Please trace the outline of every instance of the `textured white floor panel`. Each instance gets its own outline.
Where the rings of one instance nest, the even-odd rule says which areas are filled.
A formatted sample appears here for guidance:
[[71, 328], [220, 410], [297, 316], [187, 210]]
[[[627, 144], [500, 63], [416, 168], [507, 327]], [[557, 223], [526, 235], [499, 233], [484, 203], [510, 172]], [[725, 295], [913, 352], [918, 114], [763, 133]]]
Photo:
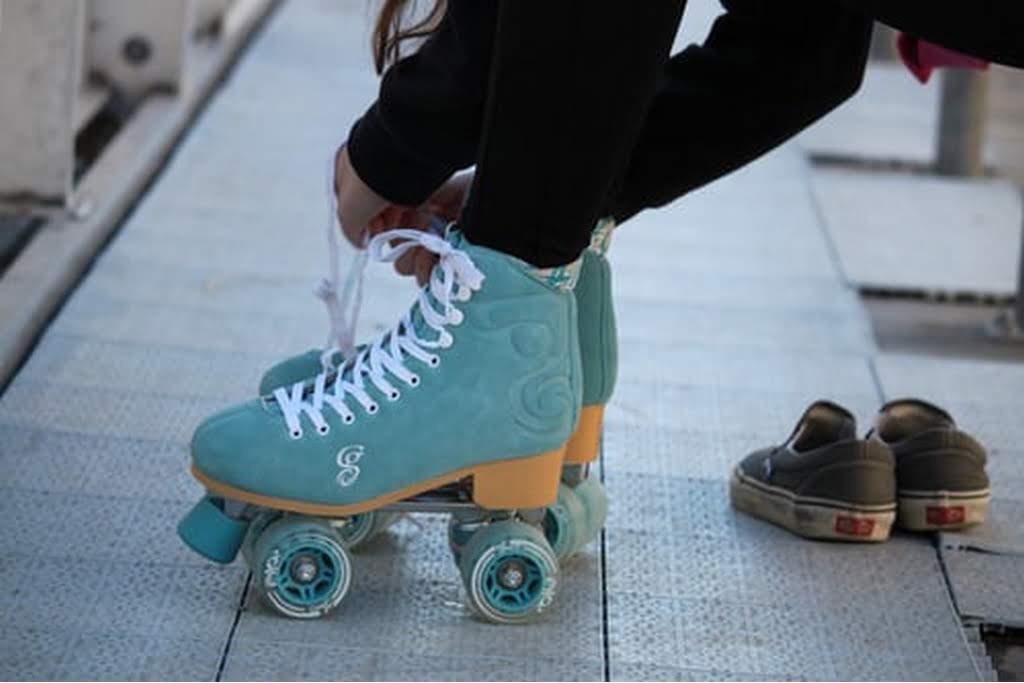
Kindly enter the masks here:
[[927, 540], [897, 537], [887, 544], [868, 546], [809, 542], [733, 511], [729, 506], [725, 482], [631, 474], [608, 474], [612, 505], [608, 527], [609, 652], [612, 679], [633, 678], [652, 668], [655, 677], [696, 670], [716, 679], [720, 672], [741, 672], [764, 678], [859, 679], [978, 679], [956, 614], [950, 604], [936, 555]]
[[[944, 406], [975, 405], [988, 404], [992, 408], [1006, 403], [1012, 408], [1020, 407], [1015, 403], [1024, 387], [1024, 365], [1020, 363], [926, 357], [884, 353], [879, 355], [876, 361], [880, 378], [887, 395], [892, 396], [918, 395]], [[980, 416], [974, 415], [961, 416], [954, 407], [953, 416], [970, 431], [983, 425], [970, 423]], [[1010, 447], [1011, 443], [988, 443], [989, 447]], [[1016, 421], [1009, 421], [1004, 425], [1012, 430]], [[1008, 431], [1007, 435], [1019, 432]]]
[[[812, 276], [787, 278], [757, 277], [747, 274], [700, 273], [678, 266], [663, 264], [643, 268], [644, 277], [615, 277], [613, 284], [615, 299], [619, 308], [628, 308], [636, 302], [657, 303], [664, 307], [689, 306], [730, 310], [738, 313], [758, 311], [782, 313], [789, 312], [802, 312], [806, 314], [859, 316], [861, 310], [856, 294], [848, 287], [838, 282], [835, 277]], [[616, 267], [616, 274], [622, 270]]]
[[190, 501], [200, 489], [183, 465], [187, 458], [187, 449], [184, 444], [114, 436], [93, 435], [49, 429], [35, 429], [0, 424], [0, 441], [3, 445], [3, 456], [0, 460], [0, 480], [6, 486], [16, 490], [62, 494], [80, 493], [97, 496], [112, 496], [144, 499], [148, 501]]
[[[623, 382], [654, 382], [667, 384], [715, 387], [722, 389], [750, 389], [758, 392], [801, 393], [824, 395], [840, 392], [873, 396], [877, 391], [871, 376], [867, 359], [859, 354], [842, 354], [826, 350], [818, 352], [794, 349], [721, 349], [706, 346], [654, 344], [646, 340], [627, 340], [620, 341], [619, 374]], [[870, 412], [860, 417], [869, 418], [878, 406], [873, 406]]]
[[268, 610], [251, 593], [234, 639], [242, 649], [232, 651], [226, 674], [234, 678], [274, 678], [279, 668], [264, 669], [267, 659], [242, 657], [238, 652], [250, 652], [266, 644], [297, 659], [313, 648], [313, 677], [332, 679], [489, 678], [600, 678], [602, 667], [601, 599], [596, 544], [564, 566], [557, 600], [547, 617], [529, 627], [513, 629], [482, 623], [470, 617], [463, 604], [463, 586], [447, 545], [444, 519], [436, 516], [416, 516], [416, 523], [405, 519], [353, 557], [353, 586], [343, 605], [327, 619], [288, 622], [285, 629], [280, 616]]
[[1024, 592], [1020, 589], [1024, 581], [1024, 562], [1020, 556], [993, 554], [952, 550], [943, 553], [943, 559], [948, 571], [954, 596], [961, 614], [990, 624], [1010, 626], [1016, 628], [1024, 628]]
[[638, 301], [619, 307], [620, 338], [625, 342], [644, 341], [676, 345], [703, 345], [722, 348], [806, 349], [812, 351], [832, 350], [838, 353], [867, 353], [874, 346], [864, 321], [839, 312], [817, 311], [725, 310], [710, 307], [668, 306], [659, 302]]
[[952, 293], [1013, 294], [1016, 290], [1022, 224], [1020, 191], [1006, 180], [966, 180], [850, 170], [817, 170], [812, 182], [826, 224], [835, 242], [846, 276], [860, 286]]
[[87, 389], [118, 389], [134, 393], [146, 390], [167, 395], [235, 401], [251, 397], [259, 379], [262, 368], [269, 366], [273, 357], [268, 355], [142, 344], [92, 337], [51, 334], [40, 343], [20, 374], [24, 379], [62, 385], [72, 392]]
[[255, 641], [240, 641], [233, 646], [231, 659], [225, 668], [223, 680], [329, 680], [340, 676], [350, 680], [422, 681], [494, 681], [527, 680], [592, 681], [602, 678], [601, 664], [595, 661], [582, 661], [566, 657], [501, 657], [496, 646], [494, 656], [467, 656], [411, 654], [403, 651], [369, 650], [332, 644], [303, 644]]
[[[775, 387], [710, 384], [697, 380], [692, 384], [684, 384], [689, 375], [685, 367], [674, 377], [665, 381], [620, 381], [606, 412], [604, 451], [606, 468], [616, 471], [722, 479], [726, 479], [738, 460], [753, 450], [785, 441], [806, 407], [815, 400], [827, 398], [846, 406], [856, 414], [869, 415], [878, 405], [870, 385], [866, 365], [851, 357], [863, 375], [845, 391], [854, 392], [861, 388], [864, 393], [840, 393], [779, 381]], [[743, 381], [738, 374], [734, 381]]]
[[79, 434], [165, 441], [187, 444], [196, 425], [204, 418], [225, 405], [222, 400], [192, 398], [184, 401], [182, 397], [155, 393], [130, 393], [118, 388], [88, 388], [72, 390], [60, 384], [19, 379], [10, 386], [0, 400], [0, 424], [40, 430], [64, 430]]
[[[23, 533], [5, 538], [0, 568], [7, 587], [0, 598], [4, 622], [0, 632], [0, 676], [16, 680], [28, 678], [88, 679], [211, 679], [216, 671], [245, 576], [239, 569], [197, 564], [193, 566], [167, 564], [157, 561], [158, 547], [145, 548], [147, 541], [161, 543], [165, 531], [161, 523], [134, 527], [139, 517], [123, 518], [131, 523], [133, 537], [124, 541], [116, 532], [129, 531], [127, 526], [112, 528], [105, 524], [102, 515], [83, 527], [73, 524], [61, 528], [46, 518], [48, 544], [24, 542], [41, 531], [39, 510], [55, 501], [36, 496], [24, 515], [12, 514], [10, 500], [4, 502], [5, 525]], [[73, 518], [95, 515], [97, 510], [65, 503], [54, 512]]]
[[852, 159], [912, 162], [926, 165], [934, 159], [941, 75], [925, 85], [920, 85], [902, 64], [874, 62], [867, 70], [863, 84], [858, 94], [798, 137], [799, 144], [812, 154]]
[[161, 636], [115, 635], [99, 635], [52, 629], [29, 629], [0, 627], [0, 642], [5, 644], [4, 656], [0, 660], [0, 677], [12, 680], [135, 680], [144, 681], [183, 680], [213, 680], [216, 675], [219, 655], [224, 645], [222, 641]]

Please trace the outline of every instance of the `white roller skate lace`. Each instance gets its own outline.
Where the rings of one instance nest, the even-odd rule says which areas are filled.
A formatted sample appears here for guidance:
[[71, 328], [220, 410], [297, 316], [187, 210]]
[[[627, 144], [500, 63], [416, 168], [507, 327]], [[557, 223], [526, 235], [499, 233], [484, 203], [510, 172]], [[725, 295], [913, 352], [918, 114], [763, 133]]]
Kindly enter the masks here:
[[326, 373], [335, 370], [338, 364], [336, 357], [349, 358], [355, 349], [356, 328], [362, 299], [362, 288], [368, 253], [366, 249], [358, 250], [339, 297], [338, 286], [340, 279], [340, 246], [337, 238], [341, 228], [337, 212], [337, 199], [334, 187], [334, 157], [328, 160], [326, 177], [328, 213], [327, 232], [329, 268], [327, 277], [320, 281], [314, 291], [315, 295], [323, 301], [327, 310], [329, 321], [328, 337], [320, 359], [322, 368]]
[[[449, 348], [453, 342], [453, 336], [445, 327], [459, 325], [465, 317], [453, 301], [467, 301], [482, 285], [485, 276], [474, 264], [467, 253], [454, 247], [442, 237], [432, 233], [411, 229], [396, 229], [379, 234], [369, 241], [364, 258], [385, 262], [393, 262], [412, 249], [420, 247], [439, 255], [439, 261], [432, 271], [428, 285], [420, 289], [417, 301], [395, 326], [379, 335], [373, 342], [345, 361], [336, 373], [326, 370], [318, 375], [312, 383], [297, 382], [290, 389], [280, 388], [273, 392], [292, 438], [297, 439], [303, 435], [300, 417], [305, 414], [321, 436], [330, 432], [323, 411], [328, 406], [337, 413], [346, 425], [355, 422], [356, 415], [346, 402], [347, 397], [354, 399], [368, 415], [375, 414], [380, 408], [368, 391], [367, 380], [390, 401], [400, 400], [401, 393], [389, 379], [389, 375], [411, 388], [418, 387], [421, 378], [404, 364], [408, 358], [413, 358], [431, 367], [439, 366], [440, 357], [430, 350]], [[433, 340], [418, 335], [415, 325], [417, 319], [437, 335]], [[333, 383], [328, 389], [328, 380], [332, 376]]]
[[[356, 254], [339, 294], [341, 249], [337, 235], [342, 232], [337, 209], [337, 199], [334, 187], [334, 157], [328, 160], [326, 186], [328, 201], [327, 239], [328, 245], [328, 275], [319, 282], [314, 289], [315, 296], [322, 300], [327, 310], [329, 322], [328, 336], [320, 357], [321, 369], [326, 372], [335, 371], [343, 360], [353, 355], [358, 321], [363, 295], [364, 276], [368, 260], [367, 242]], [[428, 230], [439, 236], [444, 234], [445, 224], [436, 218], [431, 218]]]

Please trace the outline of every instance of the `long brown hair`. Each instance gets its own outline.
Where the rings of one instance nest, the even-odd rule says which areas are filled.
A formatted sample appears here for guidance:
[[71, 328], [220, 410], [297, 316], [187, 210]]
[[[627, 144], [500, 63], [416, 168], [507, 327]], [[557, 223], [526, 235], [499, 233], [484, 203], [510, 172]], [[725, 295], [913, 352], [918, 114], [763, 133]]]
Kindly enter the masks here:
[[445, 12], [446, 0], [435, 0], [434, 5], [420, 20], [407, 27], [402, 26], [416, 10], [416, 0], [383, 0], [375, 25], [371, 41], [375, 69], [379, 75], [392, 63], [399, 59], [401, 43], [409, 39], [420, 38], [427, 36], [436, 30]]

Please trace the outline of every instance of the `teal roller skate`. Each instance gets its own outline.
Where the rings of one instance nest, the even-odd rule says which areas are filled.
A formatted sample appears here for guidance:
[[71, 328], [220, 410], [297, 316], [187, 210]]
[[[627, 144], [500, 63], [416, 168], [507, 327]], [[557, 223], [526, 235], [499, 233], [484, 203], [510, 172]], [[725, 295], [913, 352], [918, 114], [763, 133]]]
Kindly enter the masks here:
[[[362, 296], [362, 280], [367, 260], [365, 252], [358, 252], [345, 283], [341, 282], [339, 265], [341, 257], [337, 236], [340, 231], [335, 219], [336, 213], [333, 198], [333, 188], [328, 187], [328, 193], [331, 198], [327, 229], [328, 251], [328, 274], [317, 286], [314, 293], [324, 304], [328, 313], [329, 329], [327, 343], [323, 349], [312, 349], [279, 362], [267, 370], [261, 378], [258, 389], [260, 396], [272, 395], [275, 389], [313, 380], [321, 372], [332, 373], [338, 370], [346, 358], [354, 356], [357, 350], [354, 343], [358, 313]], [[401, 516], [396, 513], [370, 512], [355, 516], [341, 532], [342, 540], [349, 550], [355, 550], [387, 529]], [[439, 236], [444, 234], [445, 226], [435, 219], [429, 228], [432, 233]]]
[[561, 559], [578, 550], [597, 537], [605, 523], [608, 505], [605, 489], [593, 469], [599, 457], [605, 407], [613, 392], [617, 376], [618, 356], [617, 333], [611, 286], [611, 267], [606, 257], [615, 223], [611, 218], [599, 220], [592, 234], [590, 247], [583, 252], [580, 274], [575, 290], [578, 312], [578, 332], [583, 380], [582, 406], [578, 425], [567, 446], [562, 480], [577, 501], [572, 501], [570, 496], [560, 496], [559, 503], [573, 520], [581, 513], [583, 518], [574, 531], [576, 544], [566, 555], [559, 554]]
[[[617, 335], [611, 289], [611, 271], [606, 256], [615, 224], [611, 219], [602, 219], [594, 229], [590, 246], [583, 254], [574, 293], [577, 302], [579, 339], [583, 382], [583, 403], [577, 426], [567, 445], [562, 487], [557, 502], [549, 510], [543, 525], [559, 559], [564, 560], [594, 539], [603, 527], [607, 512], [607, 498], [603, 485], [591, 470], [599, 455], [605, 405], [612, 395], [617, 373]], [[330, 322], [329, 344], [323, 349], [313, 349], [280, 362], [265, 372], [260, 383], [260, 395], [270, 395], [276, 387], [312, 380], [319, 372], [331, 371], [340, 365], [352, 343], [354, 322], [346, 317], [345, 309], [357, 302], [358, 285], [351, 275], [339, 292], [336, 226], [328, 229], [331, 272], [316, 292], [327, 306]], [[449, 539], [456, 559], [469, 533], [481, 523], [477, 517], [466, 521], [454, 516], [449, 526]], [[385, 529], [395, 516], [373, 525], [373, 533], [361, 535], [348, 545], [351, 550]], [[364, 263], [358, 260], [353, 273], [358, 273]]]
[[[593, 470], [599, 456], [605, 406], [613, 393], [617, 372], [617, 333], [612, 299], [610, 267], [606, 255], [615, 225], [612, 219], [603, 219], [595, 226], [589, 248], [584, 251], [574, 292], [577, 305], [578, 331], [583, 382], [582, 405], [579, 421], [567, 446], [558, 498], [554, 504], [546, 508], [541, 526], [559, 561], [565, 561], [598, 536], [607, 518], [608, 501], [604, 486]], [[448, 532], [449, 543], [457, 563], [469, 538], [485, 520], [455, 516], [450, 521]]]
[[[538, 615], [551, 601], [558, 577], [556, 555], [541, 530], [546, 508], [558, 500], [565, 446], [578, 420], [581, 392], [575, 300], [569, 283], [557, 284], [527, 264], [493, 250], [472, 245], [455, 229], [445, 239], [422, 231], [400, 230], [377, 235], [367, 248], [370, 256], [386, 262], [419, 245], [440, 255], [429, 283], [402, 321], [345, 360], [339, 368], [214, 415], [199, 426], [192, 440], [193, 474], [223, 506], [202, 505], [201, 523], [182, 523], [182, 538], [209, 557], [228, 562], [242, 544], [265, 601], [285, 616], [319, 616], [342, 600], [352, 571], [345, 539], [359, 536], [361, 514], [420, 512], [487, 515], [490, 520], [469, 537], [461, 559], [467, 587], [477, 586], [476, 569], [499, 545], [505, 558], [524, 568], [525, 589], [515, 588], [515, 571], [500, 570], [501, 585], [518, 596], [518, 606], [505, 613], [508, 595], [492, 604], [470, 591], [470, 602], [481, 617], [500, 622], [519, 622]], [[214, 542], [200, 543], [204, 524], [220, 529]], [[232, 525], [250, 527], [242, 542]]]

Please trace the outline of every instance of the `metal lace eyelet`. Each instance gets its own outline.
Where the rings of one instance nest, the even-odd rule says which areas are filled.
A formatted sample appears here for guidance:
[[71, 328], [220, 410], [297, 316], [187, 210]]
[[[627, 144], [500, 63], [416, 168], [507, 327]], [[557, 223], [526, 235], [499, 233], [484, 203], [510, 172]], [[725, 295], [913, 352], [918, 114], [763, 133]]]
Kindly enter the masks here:
[[317, 428], [318, 433], [322, 436], [327, 435], [330, 431], [329, 425], [325, 424]]
[[371, 403], [366, 409], [368, 414], [373, 415], [377, 413], [379, 409], [379, 405], [376, 403]]
[[429, 359], [429, 365], [434, 368], [438, 367], [440, 364], [440, 359], [437, 355], [433, 356]]
[[392, 390], [388, 396], [389, 400], [393, 402], [398, 400], [402, 396], [398, 390]]
[[420, 377], [417, 375], [412, 375], [407, 382], [410, 387], [418, 387], [420, 383]]
[[343, 417], [343, 423], [347, 425], [350, 425], [355, 422], [355, 416], [350, 414]]
[[295, 429], [290, 432], [290, 437], [294, 440], [302, 439], [303, 433], [301, 429]]

